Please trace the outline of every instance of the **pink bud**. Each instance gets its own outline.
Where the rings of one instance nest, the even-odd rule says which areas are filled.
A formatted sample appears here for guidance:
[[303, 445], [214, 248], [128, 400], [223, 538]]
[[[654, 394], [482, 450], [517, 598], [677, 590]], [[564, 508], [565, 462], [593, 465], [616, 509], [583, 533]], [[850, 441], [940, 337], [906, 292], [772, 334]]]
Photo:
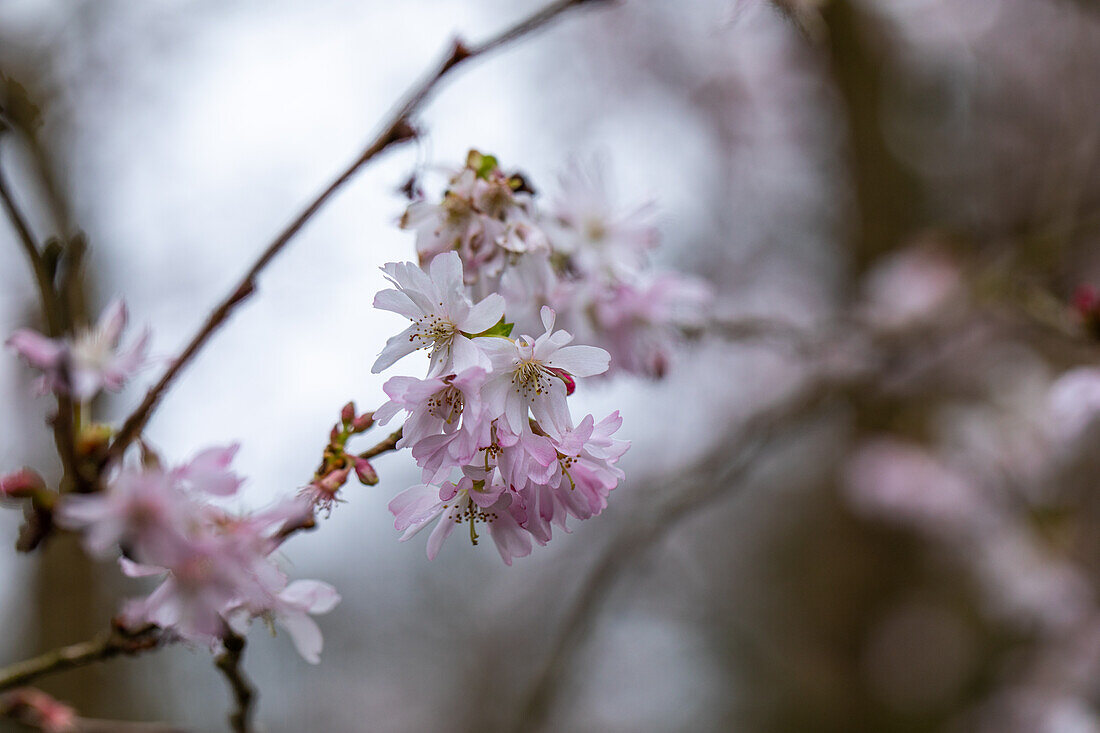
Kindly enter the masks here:
[[40, 475], [28, 468], [24, 468], [0, 478], [0, 498], [24, 499], [33, 497], [36, 492], [46, 489], [45, 483]]
[[315, 481], [315, 484], [320, 488], [331, 493], [335, 492], [346, 483], [350, 469], [349, 467], [335, 470]]
[[550, 371], [560, 378], [565, 383], [567, 394], [567, 396], [572, 395], [576, 388], [576, 382], [574, 377], [563, 369], [553, 367], [549, 367]]
[[74, 709], [56, 700], [45, 693], [33, 688], [18, 688], [0, 696], [0, 714], [49, 733], [71, 733], [78, 730], [78, 721]]
[[340, 425], [335, 425], [330, 432], [330, 443], [336, 443], [339, 437], [339, 432]]
[[355, 418], [352, 424], [352, 431], [355, 433], [362, 433], [369, 429], [374, 423], [373, 412], [368, 412]]
[[355, 471], [360, 482], [364, 485], [372, 486], [379, 483], [379, 478], [377, 473], [368, 460], [356, 456], [354, 464]]
[[354, 420], [356, 415], [354, 402], [349, 401], [341, 410], [341, 421], [345, 426], [349, 424]]
[[1100, 305], [1100, 295], [1095, 288], [1089, 285], [1080, 285], [1075, 292], [1072, 301], [1074, 309], [1083, 317], [1089, 317]]

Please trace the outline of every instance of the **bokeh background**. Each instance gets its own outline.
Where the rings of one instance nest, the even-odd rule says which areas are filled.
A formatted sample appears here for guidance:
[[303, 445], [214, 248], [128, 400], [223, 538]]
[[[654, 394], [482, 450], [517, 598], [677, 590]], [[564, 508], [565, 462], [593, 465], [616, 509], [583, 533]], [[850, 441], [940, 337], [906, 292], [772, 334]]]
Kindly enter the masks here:
[[[383, 262], [413, 258], [413, 236], [396, 228], [405, 179], [460, 164], [470, 146], [492, 153], [549, 193], [571, 157], [602, 154], [623, 204], [654, 200], [663, 242], [659, 263], [704, 277], [716, 289], [718, 329], [684, 344], [664, 381], [623, 378], [581, 387], [577, 410], [624, 413], [627, 475], [606, 512], [507, 568], [490, 546], [452, 541], [429, 563], [421, 539], [399, 544], [385, 504], [418, 477], [409, 455], [381, 457], [379, 487], [351, 487], [331, 518], [284, 550], [293, 574], [334, 582], [345, 600], [321, 622], [327, 645], [319, 668], [300, 661], [286, 639], [253, 629], [245, 666], [262, 693], [258, 723], [273, 731], [1100, 731], [1100, 612], [1093, 608], [1100, 570], [1100, 515], [1087, 393], [1059, 388], [1061, 375], [1100, 356], [1068, 304], [1076, 287], [1100, 279], [1100, 7], [1090, 0], [623, 0], [579, 9], [540, 34], [457, 73], [419, 116], [423, 138], [387, 155], [342, 190], [263, 276], [259, 291], [187, 371], [148, 428], [149, 440], [177, 461], [208, 445], [241, 440], [238, 469], [250, 478], [241, 503], [259, 506], [306, 483], [341, 405], [352, 398], [364, 409], [384, 399], [370, 365], [398, 319], [370, 308]], [[96, 308], [122, 294], [136, 323], [152, 326], [157, 356], [172, 356], [270, 238], [354, 156], [399, 94], [443, 53], [455, 32], [476, 41], [540, 6], [532, 0], [0, 1], [0, 67], [41, 109], [36, 145], [9, 134], [0, 143], [2, 163], [39, 235], [86, 235], [88, 299]], [[98, 633], [135, 584], [83, 559], [68, 537], [33, 555], [0, 554], [0, 653], [9, 661]], [[190, 731], [222, 730], [230, 699], [205, 650], [177, 648], [52, 677], [41, 686], [93, 718], [166, 721]], [[31, 464], [57, 476], [42, 400], [30, 396], [31, 373], [11, 355], [0, 360], [0, 470]], [[30, 274], [7, 224], [0, 225], [0, 333], [38, 323]], [[105, 418], [122, 419], [160, 368], [151, 368], [132, 389], [99, 405]], [[4, 510], [0, 542], [15, 543], [20, 512]], [[823, 373], [842, 385], [815, 397]], [[1067, 436], [1066, 410], [1080, 417]]]

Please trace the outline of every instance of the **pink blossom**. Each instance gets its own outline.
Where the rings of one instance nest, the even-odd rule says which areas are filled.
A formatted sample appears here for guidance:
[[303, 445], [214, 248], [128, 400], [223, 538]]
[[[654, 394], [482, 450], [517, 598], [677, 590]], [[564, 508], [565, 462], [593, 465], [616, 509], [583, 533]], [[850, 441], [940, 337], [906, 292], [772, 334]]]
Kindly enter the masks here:
[[323, 645], [323, 637], [320, 629], [310, 616], [329, 613], [342, 599], [333, 586], [316, 580], [299, 580], [291, 583], [279, 593], [271, 609], [274, 620], [286, 630], [299, 654], [309, 663], [318, 665]]
[[606, 275], [618, 280], [630, 280], [645, 266], [648, 255], [658, 244], [659, 234], [649, 220], [653, 208], [649, 203], [626, 210], [615, 205], [605, 175], [605, 161], [601, 158], [595, 158], [586, 165], [576, 161], [559, 177], [560, 192], [551, 205], [551, 230], [557, 250], [570, 256], [572, 267], [584, 273]]
[[429, 264], [438, 255], [453, 251], [459, 254], [465, 267], [465, 282], [482, 295], [495, 291], [511, 257], [521, 253], [550, 250], [549, 242], [537, 223], [532, 199], [521, 178], [507, 175], [498, 167], [494, 158], [471, 150], [465, 167], [452, 177], [441, 202], [437, 204], [421, 201], [412, 202], [401, 220], [401, 227], [416, 230], [416, 246], [422, 263]]
[[106, 490], [102, 493], [85, 495], [67, 495], [57, 508], [56, 519], [62, 527], [84, 531], [84, 545], [88, 552], [99, 557], [108, 556], [118, 545], [125, 545], [141, 562], [149, 562], [172, 553], [170, 546], [178, 546], [187, 530], [187, 518], [196, 512], [191, 500], [174, 485], [169, 474], [158, 468], [125, 467], [110, 479]]
[[127, 321], [126, 305], [120, 300], [115, 300], [107, 307], [93, 328], [79, 331], [74, 338], [52, 339], [30, 329], [18, 329], [7, 341], [30, 365], [42, 371], [43, 375], [38, 384], [43, 393], [51, 391], [66, 393], [81, 401], [89, 400], [102, 390], [118, 391], [145, 364], [149, 335], [147, 329], [128, 349], [120, 349], [121, 336]]
[[312, 524], [314, 506], [304, 497], [294, 497], [255, 513], [236, 515], [211, 502], [212, 498], [234, 495], [242, 481], [230, 467], [237, 445], [201, 451], [190, 462], [168, 471], [154, 466], [127, 466], [115, 473], [101, 494], [65, 497], [56, 514], [62, 526], [83, 530], [85, 547], [101, 557], [119, 548], [124, 554], [120, 559], [123, 572], [132, 577], [158, 576], [163, 580], [148, 596], [128, 602], [123, 610], [123, 620], [132, 625], [153, 624], [179, 635], [183, 639], [216, 646], [228, 629], [241, 630], [255, 617], [269, 617], [286, 629], [304, 658], [315, 663], [321, 648], [320, 632], [307, 614], [328, 612], [340, 598], [331, 587], [314, 580], [290, 583], [272, 556], [292, 530]]
[[484, 387], [484, 396], [489, 414], [502, 416], [507, 429], [516, 435], [530, 430], [527, 420], [528, 410], [544, 428], [559, 433], [570, 426], [565, 382], [555, 370], [560, 370], [579, 378], [602, 373], [607, 370], [610, 357], [606, 351], [597, 347], [577, 345], [568, 346], [573, 337], [565, 331], [554, 331], [555, 313], [548, 307], [543, 307], [541, 314], [544, 333], [535, 340], [526, 335], [516, 341], [500, 338], [487, 339], [483, 348], [492, 362], [492, 372]]
[[[487, 375], [486, 369], [472, 367], [457, 374], [421, 379], [410, 377], [393, 377], [382, 387], [391, 400], [382, 405], [374, 414], [377, 422], [384, 425], [399, 411], [404, 410], [409, 414], [402, 427], [402, 437], [398, 444], [399, 448], [414, 445], [430, 435], [451, 434], [461, 430], [470, 435], [476, 443], [477, 436], [488, 433], [488, 422], [483, 420], [480, 391]], [[473, 444], [468, 457], [463, 460], [469, 460], [477, 446]]]
[[530, 536], [522, 530], [514, 515], [519, 506], [511, 495], [503, 491], [502, 487], [486, 487], [484, 483], [466, 476], [456, 483], [447, 483], [441, 488], [429, 485], [414, 486], [398, 495], [388, 506], [395, 517], [395, 528], [403, 532], [401, 542], [410, 539], [434, 521], [436, 525], [429, 537], [426, 550], [429, 559], [434, 559], [443, 543], [459, 524], [465, 523], [469, 525], [471, 540], [477, 545], [476, 524], [486, 524], [504, 562], [510, 565], [513, 558], [525, 556], [531, 551]]
[[389, 340], [372, 368], [373, 373], [379, 373], [407, 354], [422, 348], [430, 349], [430, 375], [463, 371], [473, 366], [489, 367], [488, 361], [469, 337], [487, 330], [499, 322], [504, 313], [504, 300], [498, 293], [487, 296], [475, 306], [467, 296], [462, 277], [462, 263], [456, 252], [449, 252], [433, 259], [428, 274], [412, 263], [389, 263], [382, 269], [396, 288], [381, 291], [375, 296], [374, 307], [398, 313], [412, 321], [410, 326]]
[[171, 478], [190, 490], [199, 491], [218, 496], [230, 496], [236, 493], [243, 481], [241, 477], [228, 469], [239, 449], [239, 444], [232, 444], [228, 446], [208, 449], [198, 454], [188, 463], [172, 471]]
[[662, 273], [631, 283], [621, 282], [587, 293], [579, 292], [572, 295], [574, 306], [592, 314], [590, 340], [607, 346], [616, 369], [656, 378], [663, 377], [668, 368], [673, 353], [681, 342], [683, 329], [704, 326], [713, 298], [711, 289], [700, 280], [672, 273]]

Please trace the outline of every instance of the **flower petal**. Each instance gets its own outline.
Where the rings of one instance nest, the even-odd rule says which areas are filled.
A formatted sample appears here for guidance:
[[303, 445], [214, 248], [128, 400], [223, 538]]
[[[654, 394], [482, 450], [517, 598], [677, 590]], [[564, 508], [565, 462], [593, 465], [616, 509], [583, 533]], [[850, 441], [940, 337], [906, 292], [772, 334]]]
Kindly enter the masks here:
[[560, 348], [546, 364], [550, 366], [562, 369], [577, 377], [587, 377], [603, 373], [609, 368], [610, 356], [606, 350], [592, 346], [576, 345]]

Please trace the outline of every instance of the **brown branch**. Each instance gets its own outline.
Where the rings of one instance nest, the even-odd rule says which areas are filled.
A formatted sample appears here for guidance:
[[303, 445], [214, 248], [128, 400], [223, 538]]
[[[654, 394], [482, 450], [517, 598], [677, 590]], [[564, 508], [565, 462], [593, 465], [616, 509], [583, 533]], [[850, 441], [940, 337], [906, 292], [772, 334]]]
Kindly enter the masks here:
[[118, 628], [97, 639], [65, 646], [26, 660], [0, 668], [0, 692], [25, 685], [45, 675], [87, 665], [122, 655], [132, 656], [159, 647], [169, 640], [158, 628], [151, 627], [131, 634]]
[[358, 457], [368, 460], [379, 455], [396, 449], [396, 445], [402, 436], [402, 429], [400, 428], [388, 436], [388, 437], [374, 446], [358, 454]]
[[[64, 328], [60, 305], [54, 285], [53, 278], [39, 249], [25, 217], [19, 209], [11, 193], [0, 165], [0, 201], [18, 235], [18, 239], [28, 258], [36, 281], [42, 311], [47, 323], [47, 330], [50, 336], [56, 338], [62, 335]], [[67, 395], [57, 394], [58, 411], [51, 421], [55, 444], [63, 464], [65, 474], [79, 485], [81, 480], [77, 473], [72, 399]]]
[[256, 697], [256, 692], [241, 667], [246, 641], [244, 637], [229, 631], [223, 641], [225, 651], [217, 657], [215, 662], [217, 667], [227, 679], [233, 695], [235, 706], [229, 717], [230, 726], [234, 733], [248, 733], [252, 730], [251, 719]]
[[157, 383], [151, 388], [142, 402], [123, 424], [111, 448], [110, 461], [117, 461], [136, 437], [141, 433], [165, 393], [186, 365], [190, 363], [210, 338], [226, 321], [236, 307], [255, 291], [259, 274], [333, 195], [371, 160], [393, 145], [413, 139], [417, 134], [411, 120], [412, 115], [429, 97], [439, 82], [455, 67], [465, 61], [488, 53], [544, 26], [560, 14], [573, 7], [607, 0], [558, 0], [479, 45], [468, 46], [457, 39], [442, 62], [412, 87], [401, 102], [384, 119], [380, 132], [359, 156], [277, 236], [228, 295], [215, 308], [195, 335]]
[[31, 264], [37, 284], [44, 315], [46, 317], [49, 334], [54, 337], [61, 334], [61, 325], [54, 295], [52, 280], [37, 245], [37, 241], [31, 231], [28, 222], [16, 204], [0, 166], [0, 201], [18, 236], [17, 238]]

